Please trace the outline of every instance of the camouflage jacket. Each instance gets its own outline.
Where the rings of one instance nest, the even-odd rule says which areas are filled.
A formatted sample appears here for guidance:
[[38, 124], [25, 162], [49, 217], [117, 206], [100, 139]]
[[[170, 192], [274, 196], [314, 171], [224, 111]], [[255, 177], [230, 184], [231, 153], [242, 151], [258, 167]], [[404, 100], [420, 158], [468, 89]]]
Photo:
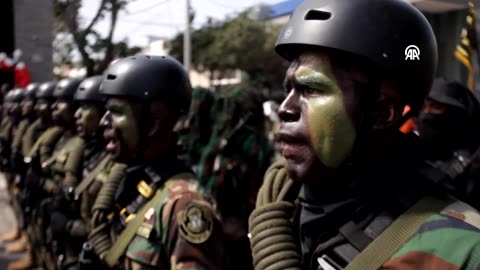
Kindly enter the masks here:
[[480, 214], [476, 210], [464, 203], [457, 201], [446, 208], [440, 213], [432, 216], [425, 222], [402, 248], [389, 260], [379, 269], [426, 270], [473, 270], [480, 269]]
[[[153, 164], [163, 164], [162, 168], [153, 170], [158, 177], [159, 183], [157, 191], [151, 190], [144, 184], [153, 180], [144, 180], [152, 177], [152, 172], [147, 175], [140, 173], [129, 173], [125, 183], [130, 183], [120, 189], [132, 191], [128, 186], [133, 184], [138, 191], [133, 193], [146, 195], [150, 197], [157, 192], [161, 199], [141, 217], [144, 221], [126, 250], [125, 259], [123, 265], [125, 269], [222, 269], [222, 229], [220, 220], [217, 214], [214, 201], [200, 188], [198, 182], [189, 174], [178, 175], [189, 170], [179, 164], [179, 160], [173, 163], [168, 162], [157, 162]], [[114, 230], [117, 237], [130, 218], [129, 211], [131, 205], [126, 206], [131, 199], [138, 196], [131, 196], [126, 200], [120, 196], [117, 201], [124, 205], [114, 222]]]

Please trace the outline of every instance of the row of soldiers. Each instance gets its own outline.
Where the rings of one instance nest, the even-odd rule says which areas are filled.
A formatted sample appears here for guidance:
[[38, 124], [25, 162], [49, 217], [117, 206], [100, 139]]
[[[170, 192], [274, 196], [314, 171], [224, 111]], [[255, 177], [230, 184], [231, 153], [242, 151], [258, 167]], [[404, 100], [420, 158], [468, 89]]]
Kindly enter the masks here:
[[[279, 124], [275, 134], [283, 159], [267, 168], [263, 182], [258, 180], [260, 173], [250, 172], [248, 168], [264, 169], [271, 151], [260, 143], [265, 140], [258, 102], [245, 91], [234, 91], [209, 100], [204, 91], [193, 94], [207, 97], [200, 102], [193, 100], [187, 73], [177, 61], [169, 57], [141, 56], [128, 57], [113, 64], [97, 82], [68, 79], [55, 83], [42, 84], [30, 98], [22, 97], [16, 89], [6, 99], [3, 127], [15, 133], [20, 131], [20, 119], [27, 121], [25, 135], [35, 133], [36, 138], [20, 140], [31, 148], [21, 153], [7, 141], [2, 144], [3, 166], [11, 187], [16, 187], [23, 230], [29, 240], [31, 255], [23, 267], [32, 265], [33, 260], [50, 269], [116, 269], [244, 269], [253, 266], [257, 270], [361, 270], [394, 269], [439, 270], [480, 269], [480, 214], [478, 210], [478, 174], [462, 174], [478, 167], [478, 131], [471, 127], [478, 126], [479, 104], [469, 91], [446, 82], [434, 83], [437, 60], [437, 47], [433, 31], [424, 16], [408, 2], [401, 0], [305, 0], [292, 15], [279, 37], [276, 47], [278, 54], [290, 62], [284, 83], [286, 96], [278, 110]], [[43, 132], [28, 131], [34, 126], [26, 115], [19, 117], [17, 104], [22, 99], [26, 109], [30, 99], [35, 101]], [[184, 162], [178, 156], [178, 140], [188, 144]], [[196, 117], [202, 111], [213, 112], [214, 118], [206, 121]], [[404, 127], [416, 115], [418, 128]], [[407, 57], [413, 47], [419, 50], [418, 58]], [[181, 134], [185, 126], [196, 132]], [[230, 95], [244, 96], [237, 103]], [[251, 210], [247, 230], [246, 216]]]
[[[194, 118], [185, 113], [190, 109], [192, 90], [186, 73], [180, 63], [170, 57], [136, 56], [123, 59], [113, 64], [103, 76], [91, 77], [83, 80], [71, 78], [39, 84], [31, 84], [25, 89], [16, 89], [9, 92], [4, 99], [1, 132], [2, 171], [6, 174], [20, 227], [2, 240], [18, 239], [14, 244], [7, 246], [7, 252], [28, 251], [27, 255], [9, 265], [9, 269], [26, 269], [36, 265], [51, 269], [121, 268], [130, 269], [149, 269], [153, 267], [163, 269], [222, 269], [224, 264], [224, 235], [216, 202], [205, 190], [207, 184], [197, 180], [187, 163], [178, 157], [178, 137], [174, 131], [180, 117], [183, 122]], [[232, 241], [244, 243], [241, 251], [249, 256], [246, 223], [248, 212], [240, 209], [245, 205], [227, 198], [224, 205], [234, 202], [244, 216], [241, 221], [232, 221], [243, 233], [232, 229]], [[245, 155], [254, 155], [257, 150], [246, 150], [257, 146], [255, 129], [250, 137], [239, 131], [251, 126], [252, 119], [247, 119], [228, 138], [233, 145], [246, 139]], [[244, 196], [254, 201], [251, 187], [247, 184], [237, 198], [245, 200]], [[212, 183], [222, 193], [220, 188], [242, 190], [235, 187]], [[233, 148], [222, 140], [222, 148]], [[222, 151], [226, 156], [234, 154], [230, 151]], [[247, 208], [253, 209], [253, 201]], [[227, 207], [224, 213], [233, 211]], [[210, 154], [204, 159], [211, 159]]]

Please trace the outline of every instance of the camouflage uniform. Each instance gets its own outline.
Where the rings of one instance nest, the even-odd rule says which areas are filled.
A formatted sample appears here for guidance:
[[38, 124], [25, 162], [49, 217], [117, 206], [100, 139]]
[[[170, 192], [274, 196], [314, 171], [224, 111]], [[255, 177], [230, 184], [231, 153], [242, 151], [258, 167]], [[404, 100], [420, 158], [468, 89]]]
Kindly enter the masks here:
[[215, 117], [215, 122], [211, 139], [203, 153], [199, 170], [199, 177], [203, 186], [215, 196], [223, 220], [226, 236], [228, 240], [226, 248], [228, 269], [251, 269], [250, 252], [247, 235], [248, 231], [248, 217], [254, 208], [256, 195], [261, 184], [263, 175], [270, 162], [272, 149], [266, 136], [264, 117], [261, 98], [252, 91], [239, 88], [227, 91], [217, 97], [212, 113]]
[[[104, 136], [107, 141], [107, 149], [115, 162], [110, 171], [108, 179], [103, 185], [93, 206], [92, 229], [89, 239], [93, 246], [96, 257], [111, 267], [117, 266], [123, 269], [222, 269], [222, 230], [213, 199], [209, 198], [203, 191], [185, 163], [177, 158], [176, 136], [173, 132], [174, 125], [182, 114], [188, 111], [191, 99], [191, 88], [188, 76], [181, 64], [171, 57], [146, 56], [139, 55], [120, 60], [109, 68], [102, 83], [101, 93], [110, 97], [106, 106], [106, 111], [100, 123], [105, 129]], [[145, 132], [146, 124], [159, 123], [151, 132]]]
[[459, 270], [470, 270], [479, 269], [480, 265], [480, 259], [478, 255], [480, 252], [480, 214], [474, 209], [461, 202], [457, 202], [451, 206], [458, 209], [444, 209], [442, 213], [433, 215], [427, 220], [401, 249], [396, 252], [394, 256], [387, 261], [380, 269], [385, 270], [389, 269], [422, 270], [444, 269]]
[[191, 166], [198, 166], [202, 154], [210, 139], [212, 131], [212, 121], [214, 121], [213, 114], [211, 114], [211, 109], [213, 105], [214, 97], [210, 90], [199, 88], [195, 88], [192, 92], [192, 102], [188, 116], [179, 121], [178, 127], [176, 129], [179, 133], [179, 140], [181, 145], [185, 146], [187, 153], [187, 163]]
[[[93, 208], [93, 215], [97, 216], [103, 212], [105, 217], [109, 215], [110, 225], [107, 234], [113, 236], [112, 242], [118, 241], [120, 235], [138, 211], [155, 196], [160, 196], [159, 200], [151, 207], [143, 217], [134, 217], [143, 219], [143, 223], [130, 243], [122, 260], [123, 269], [221, 269], [222, 261], [222, 248], [221, 243], [222, 231], [213, 200], [204, 194], [197, 181], [187, 174], [182, 175], [189, 170], [179, 161], [162, 158], [149, 164], [155, 164], [155, 169], [147, 165], [130, 167], [126, 169], [115, 196], [112, 214], [109, 210], [98, 207], [96, 202]], [[97, 234], [90, 234], [91, 241], [96, 245]], [[164, 164], [159, 170], [157, 164]], [[99, 194], [97, 201], [103, 196]]]
[[137, 232], [135, 237], [128, 247], [124, 265], [124, 269], [220, 269], [222, 264], [221, 227], [213, 201], [204, 194], [195, 179], [182, 178], [171, 180], [164, 183], [157, 192], [161, 193], [161, 201], [152, 207], [143, 218], [144, 222]]

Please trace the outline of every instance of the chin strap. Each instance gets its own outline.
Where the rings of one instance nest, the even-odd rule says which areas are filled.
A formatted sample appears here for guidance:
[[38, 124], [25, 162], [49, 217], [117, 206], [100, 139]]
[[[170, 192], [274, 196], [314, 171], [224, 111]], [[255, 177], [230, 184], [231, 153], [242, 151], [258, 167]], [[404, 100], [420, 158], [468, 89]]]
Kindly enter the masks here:
[[286, 198], [296, 198], [299, 186], [290, 179], [288, 177], [283, 163], [274, 163], [267, 171], [265, 175], [264, 182], [259, 192], [257, 199], [256, 208], [252, 213], [249, 219], [249, 223], [250, 239], [255, 270], [283, 270], [287, 269], [292, 270], [300, 270], [301, 266], [300, 259], [301, 257], [297, 247], [294, 235], [293, 213], [295, 209], [295, 204]]

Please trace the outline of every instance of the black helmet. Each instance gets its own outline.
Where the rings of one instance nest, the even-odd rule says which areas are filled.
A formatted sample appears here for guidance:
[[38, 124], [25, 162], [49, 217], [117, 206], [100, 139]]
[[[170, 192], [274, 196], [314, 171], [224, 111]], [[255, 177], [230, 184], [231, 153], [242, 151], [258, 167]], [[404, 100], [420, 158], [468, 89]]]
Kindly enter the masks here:
[[111, 65], [108, 69], [100, 89], [100, 93], [110, 96], [122, 96], [135, 98], [146, 101], [152, 100], [154, 98], [164, 98], [175, 103], [179, 107], [181, 112], [187, 112], [189, 108], [191, 99], [191, 87], [187, 72], [179, 62], [173, 58], [166, 56], [149, 56], [141, 55], [125, 58], [120, 60]]
[[35, 83], [30, 83], [25, 89], [25, 96], [26, 96], [30, 98], [35, 99], [36, 97], [36, 93], [39, 87], [39, 84]]
[[420, 109], [424, 99], [430, 89], [436, 71], [437, 61], [437, 47], [435, 37], [431, 27], [425, 17], [413, 6], [404, 0], [305, 0], [295, 11], [282, 31], [277, 41], [276, 50], [281, 56], [288, 60], [292, 60], [298, 53], [302, 46], [297, 45], [315, 46], [343, 51], [368, 59], [375, 64], [381, 71], [385, 71], [398, 76], [402, 81], [401, 89], [404, 98], [414, 110]]
[[51, 98], [53, 97], [53, 93], [57, 84], [57, 82], [55, 81], [51, 81], [40, 84], [36, 94], [36, 98]]
[[99, 88], [102, 82], [103, 78], [103, 76], [94, 76], [86, 79], [82, 81], [78, 88], [78, 89], [75, 94], [74, 99], [80, 101], [85, 101], [104, 102], [105, 100], [105, 96], [100, 93]]
[[7, 102], [13, 102], [15, 94], [15, 90], [13, 89], [11, 90], [9, 90], [6, 94], [4, 100]]
[[9, 91], [6, 97], [7, 101], [13, 102], [17, 103], [22, 101], [25, 95], [25, 90], [21, 88], [16, 88]]
[[53, 93], [53, 97], [60, 98], [73, 99], [73, 98], [78, 87], [82, 80], [77, 78], [67, 78], [59, 81]]

